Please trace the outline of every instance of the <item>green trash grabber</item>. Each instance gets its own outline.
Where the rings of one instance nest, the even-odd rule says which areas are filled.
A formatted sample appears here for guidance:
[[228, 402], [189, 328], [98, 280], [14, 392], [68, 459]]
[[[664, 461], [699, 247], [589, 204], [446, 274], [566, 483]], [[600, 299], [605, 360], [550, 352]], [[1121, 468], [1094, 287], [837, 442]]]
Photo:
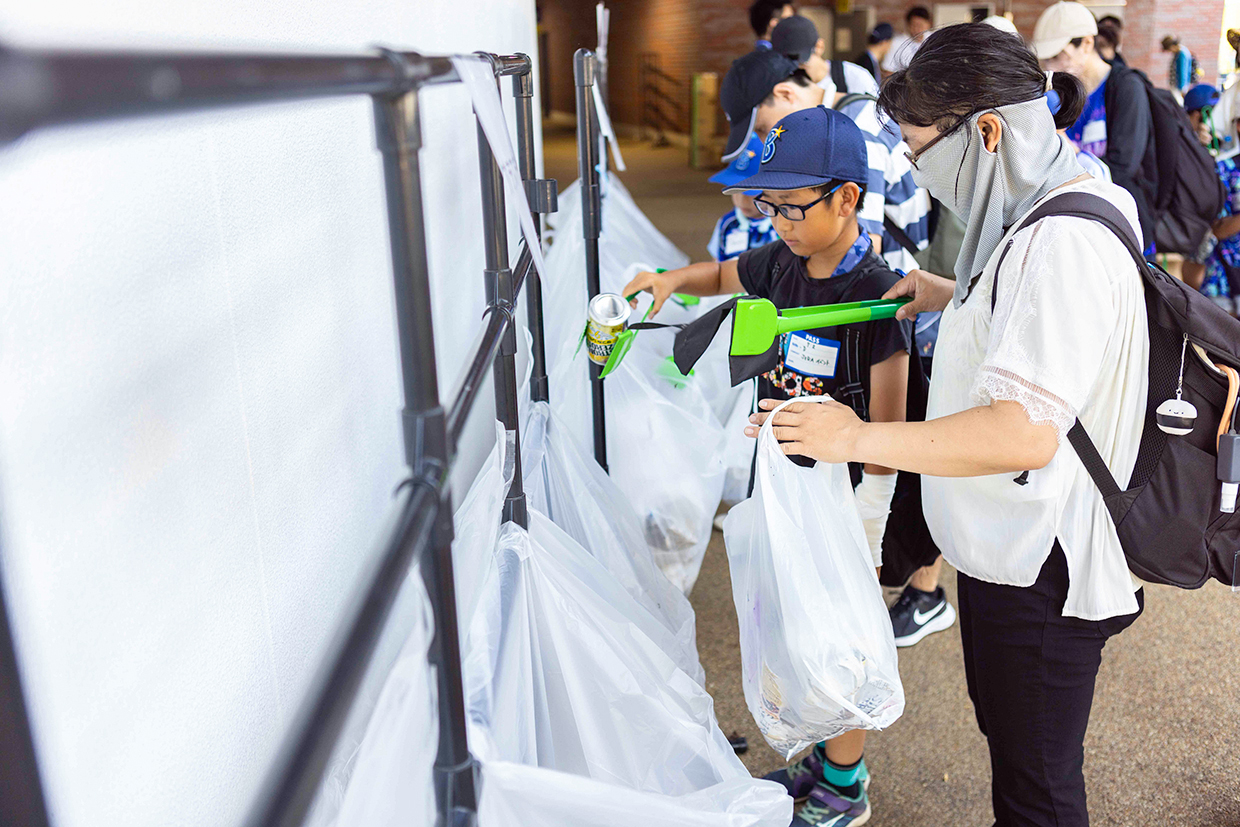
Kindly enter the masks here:
[[730, 351], [730, 356], [755, 356], [764, 354], [772, 347], [780, 334], [878, 320], [895, 318], [897, 309], [907, 303], [910, 299], [878, 300], [784, 309], [781, 313], [770, 300], [755, 298], [739, 298], [734, 309]]

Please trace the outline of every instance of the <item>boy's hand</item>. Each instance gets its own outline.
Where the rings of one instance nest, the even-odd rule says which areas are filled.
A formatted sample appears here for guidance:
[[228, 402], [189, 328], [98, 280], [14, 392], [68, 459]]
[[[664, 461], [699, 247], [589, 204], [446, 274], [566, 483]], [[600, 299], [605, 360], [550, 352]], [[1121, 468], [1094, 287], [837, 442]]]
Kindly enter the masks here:
[[[673, 271], [662, 273], [640, 272], [622, 289], [621, 295], [627, 297], [641, 291], [650, 292], [654, 300], [649, 314], [650, 318], [657, 315], [664, 303], [672, 294], [678, 286], [678, 280], [671, 276]], [[637, 300], [635, 296], [630, 302], [631, 307], [637, 308]]]
[[908, 296], [913, 299], [897, 310], [896, 318], [902, 320], [914, 318], [919, 312], [931, 312], [944, 310], [953, 297], [955, 286], [953, 281], [916, 268], [897, 283], [881, 297], [884, 301]]

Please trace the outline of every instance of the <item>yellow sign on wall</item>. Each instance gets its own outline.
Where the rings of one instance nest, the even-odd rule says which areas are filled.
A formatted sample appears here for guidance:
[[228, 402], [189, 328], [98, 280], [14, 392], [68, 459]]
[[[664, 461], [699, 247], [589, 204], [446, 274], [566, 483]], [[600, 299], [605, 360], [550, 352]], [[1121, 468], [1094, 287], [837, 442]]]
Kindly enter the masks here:
[[853, 10], [853, 4], [852, 0], [835, 0], [835, 10], [837, 14], [850, 14]]

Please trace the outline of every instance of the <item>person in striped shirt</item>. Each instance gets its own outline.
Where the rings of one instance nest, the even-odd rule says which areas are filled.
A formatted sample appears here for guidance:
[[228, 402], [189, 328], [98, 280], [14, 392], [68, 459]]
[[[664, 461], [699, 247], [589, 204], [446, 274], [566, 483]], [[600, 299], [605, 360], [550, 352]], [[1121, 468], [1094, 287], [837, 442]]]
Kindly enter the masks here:
[[[759, 195], [761, 191], [754, 191], [732, 193], [733, 209], [724, 214], [717, 223], [707, 247], [708, 252], [714, 261], [724, 261], [732, 259], [749, 250], [769, 244], [777, 239], [771, 220], [760, 213], [754, 203], [754, 196]], [[738, 154], [726, 168], [712, 176], [707, 180], [728, 187], [754, 174], [758, 168], [764, 143], [754, 134], [744, 151]]]
[[907, 149], [894, 125], [881, 119], [873, 100], [832, 93], [816, 84], [793, 60], [770, 49], [750, 53], [733, 62], [720, 88], [720, 101], [731, 124], [724, 160], [729, 162], [743, 150], [754, 131], [761, 137], [782, 118], [791, 113], [821, 105], [830, 108], [843, 103], [841, 111], [856, 123], [866, 139], [869, 179], [859, 218], [862, 228], [870, 235], [890, 268], [907, 272], [917, 267], [912, 251], [927, 247], [929, 196], [913, 182]]

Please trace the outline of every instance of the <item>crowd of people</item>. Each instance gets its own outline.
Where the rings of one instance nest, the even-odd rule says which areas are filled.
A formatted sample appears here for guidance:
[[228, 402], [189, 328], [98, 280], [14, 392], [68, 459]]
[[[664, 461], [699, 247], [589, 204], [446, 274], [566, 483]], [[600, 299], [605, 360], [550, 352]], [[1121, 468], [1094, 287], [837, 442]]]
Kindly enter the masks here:
[[[775, 433], [796, 463], [848, 462], [875, 566], [886, 584], [905, 587], [889, 611], [897, 646], [909, 646], [960, 621], [969, 695], [990, 749], [996, 825], [1087, 825], [1083, 741], [1103, 645], [1139, 617], [1144, 602], [1099, 492], [1065, 441], [1071, 427], [1083, 424], [1117, 479], [1131, 475], [1141, 437], [1149, 350], [1142, 286], [1121, 231], [1152, 256], [1182, 254], [1184, 279], [1233, 311], [1240, 265], [1240, 105], [1237, 92], [1200, 85], [1198, 63], [1173, 36], [1164, 41], [1177, 114], [1215, 165], [1226, 198], [1214, 215], [1174, 217], [1197, 231], [1199, 244], [1163, 232], [1168, 206], [1159, 200], [1160, 153], [1173, 151], [1155, 127], [1166, 100], [1122, 55], [1123, 23], [1072, 1], [1045, 9], [1027, 41], [1006, 16], [936, 29], [926, 7], [909, 8], [901, 28], [879, 22], [852, 60], [830, 57], [815, 25], [786, 2], [758, 0], [749, 9], [755, 48], [733, 62], [719, 89], [729, 124], [723, 170], [711, 177], [734, 201], [709, 238], [710, 260], [663, 273], [639, 273], [623, 293], [652, 292], [654, 314], [670, 295], [756, 294], [783, 308], [902, 297], [911, 299], [896, 319], [783, 334], [759, 383], [750, 436], [779, 402], [803, 396], [831, 396], [840, 404], [791, 405], [775, 417]], [[858, 827], [871, 817], [862, 730], [823, 743], [771, 777], [802, 805], [793, 827]], [[1022, 225], [1035, 208], [1068, 192], [1106, 203], [1123, 228], [1053, 216]], [[899, 504], [897, 473], [922, 474], [918, 515], [929, 529], [910, 540], [913, 520], [888, 520]], [[938, 581], [943, 555], [958, 571], [958, 607], [952, 607]]]

